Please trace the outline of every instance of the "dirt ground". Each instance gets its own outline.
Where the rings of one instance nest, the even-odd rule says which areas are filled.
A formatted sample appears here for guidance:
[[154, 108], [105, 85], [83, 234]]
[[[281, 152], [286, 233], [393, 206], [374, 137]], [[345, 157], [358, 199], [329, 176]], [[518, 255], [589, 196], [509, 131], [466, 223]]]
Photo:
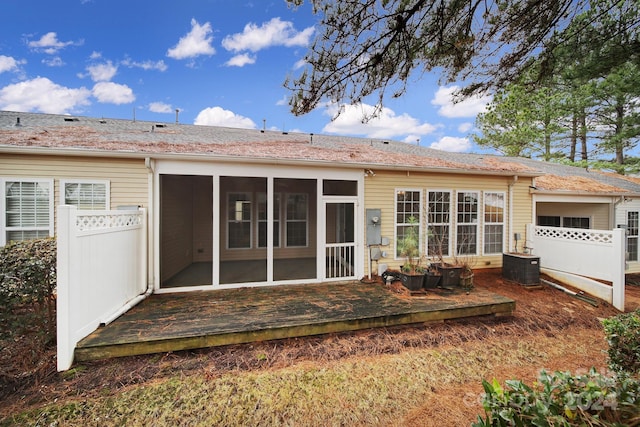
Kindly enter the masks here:
[[[56, 373], [55, 349], [46, 349], [46, 357], [35, 362], [27, 354], [38, 353], [41, 349], [29, 349], [27, 340], [0, 348], [0, 422], [4, 416], [43, 405], [49, 402], [114, 394], [131, 387], [178, 375], [220, 375], [227, 372], [261, 369], [278, 369], [300, 363], [321, 363], [349, 358], [368, 357], [384, 354], [397, 354], [414, 349], [454, 346], [499, 345], [507, 338], [530, 336], [579, 339], [593, 342], [592, 351], [584, 354], [553, 355], [548, 366], [555, 369], [570, 369], [606, 366], [606, 344], [600, 320], [619, 313], [606, 302], [599, 301], [597, 307], [545, 285], [535, 288], [527, 288], [501, 279], [499, 269], [475, 271], [474, 285], [516, 300], [516, 309], [513, 316], [499, 318], [485, 317], [431, 324], [369, 330], [320, 336], [171, 353], [130, 357], [85, 363], [65, 373]], [[466, 383], [443, 388], [421, 407], [412, 409], [407, 417], [399, 422], [405, 425], [426, 425], [437, 413], [439, 422], [446, 424], [445, 416], [453, 420], [474, 420], [481, 409], [479, 405], [460, 405], [465, 397], [481, 393], [481, 383], [475, 379]], [[497, 380], [519, 378], [531, 382], [536, 378], [539, 366], [517, 366], [495, 373]], [[640, 308], [640, 286], [629, 285], [626, 294], [626, 312]], [[547, 339], [540, 345], [549, 345]]]

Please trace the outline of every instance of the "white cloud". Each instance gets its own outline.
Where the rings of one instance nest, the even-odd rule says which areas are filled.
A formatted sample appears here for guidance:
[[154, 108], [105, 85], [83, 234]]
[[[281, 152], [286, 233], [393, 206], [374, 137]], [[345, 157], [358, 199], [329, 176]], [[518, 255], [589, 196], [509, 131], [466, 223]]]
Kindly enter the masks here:
[[60, 50], [70, 45], [78, 44], [82, 44], [82, 41], [78, 42], [69, 41], [65, 42], [58, 40], [57, 33], [53, 32], [49, 32], [41, 37], [39, 40], [27, 42], [29, 47], [37, 51], [42, 52], [49, 54], [56, 54]]
[[132, 103], [135, 99], [132, 89], [125, 85], [109, 82], [99, 82], [94, 85], [92, 92], [93, 96], [101, 103], [122, 104]]
[[461, 133], [466, 133], [470, 131], [474, 126], [474, 124], [470, 122], [463, 122], [465, 123], [461, 123], [458, 127], [458, 131]]
[[19, 61], [11, 57], [3, 55], [0, 55], [0, 73], [12, 71], [18, 71], [20, 65], [21, 65], [27, 62], [23, 60]]
[[308, 63], [307, 62], [305, 59], [301, 59], [301, 60], [296, 61], [293, 68], [296, 70], [301, 68]]
[[157, 113], [170, 113], [174, 111], [174, 110], [171, 106], [171, 105], [161, 102], [151, 102], [148, 106], [149, 111]]
[[239, 52], [248, 50], [254, 52], [273, 46], [284, 46], [288, 47], [299, 46], [308, 46], [310, 39], [314, 32], [314, 27], [309, 27], [300, 32], [296, 31], [291, 21], [283, 21], [276, 17], [258, 27], [255, 23], [246, 24], [242, 33], [238, 33], [225, 37], [222, 42], [223, 47], [228, 51]]
[[114, 66], [110, 60], [105, 63], [91, 65], [86, 68], [89, 73], [91, 78], [94, 82], [108, 82], [114, 77], [117, 72], [118, 67], [115, 64]]
[[192, 30], [186, 35], [181, 37], [177, 45], [167, 50], [167, 56], [176, 59], [194, 58], [200, 55], [211, 55], [215, 54], [215, 50], [211, 45], [213, 38], [211, 35], [212, 31], [211, 24], [207, 22], [201, 26], [194, 18], [191, 21]]
[[[422, 123], [417, 119], [412, 117], [407, 114], [396, 115], [394, 111], [388, 108], [383, 108], [378, 117], [372, 119], [363, 124], [363, 118], [367, 115], [371, 115], [376, 107], [366, 104], [359, 105], [347, 105], [343, 106], [343, 110], [337, 118], [326, 125], [322, 130], [326, 132], [340, 134], [351, 134], [364, 135], [374, 138], [393, 138], [408, 134], [419, 135], [424, 135], [432, 133], [437, 127], [427, 123]], [[328, 107], [325, 113], [334, 117], [338, 110], [336, 104]]]
[[56, 57], [46, 58], [42, 60], [42, 63], [50, 67], [61, 67], [65, 65], [64, 61], [58, 56], [54, 56]]
[[224, 64], [228, 66], [233, 66], [242, 67], [245, 65], [255, 64], [256, 60], [255, 56], [253, 56], [253, 57], [246, 53], [242, 54], [240, 54], [236, 55]]
[[62, 114], [70, 112], [81, 106], [90, 104], [89, 99], [91, 92], [85, 88], [73, 89], [58, 85], [47, 78], [43, 77], [37, 77], [37, 78], [6, 86], [0, 90], [0, 110], [21, 111], [27, 112], [32, 111], [55, 114]]
[[460, 88], [456, 85], [448, 87], [440, 87], [431, 102], [434, 105], [439, 106], [438, 114], [448, 118], [453, 118], [474, 117], [478, 114], [485, 111], [487, 106], [492, 101], [492, 96], [488, 95], [482, 96], [472, 96], [455, 103], [455, 94]]
[[256, 124], [250, 119], [241, 115], [237, 115], [231, 111], [222, 108], [217, 106], [215, 107], [208, 107], [201, 111], [197, 116], [194, 122], [195, 125], [221, 126], [251, 129], [256, 129]]
[[128, 58], [121, 62], [121, 64], [127, 67], [132, 68], [140, 68], [144, 70], [155, 70], [163, 72], [169, 68], [163, 60], [155, 61], [148, 60], [140, 62], [134, 61]]
[[471, 150], [472, 146], [468, 138], [454, 137], [446, 136], [430, 145], [430, 148], [451, 152], [467, 152]]

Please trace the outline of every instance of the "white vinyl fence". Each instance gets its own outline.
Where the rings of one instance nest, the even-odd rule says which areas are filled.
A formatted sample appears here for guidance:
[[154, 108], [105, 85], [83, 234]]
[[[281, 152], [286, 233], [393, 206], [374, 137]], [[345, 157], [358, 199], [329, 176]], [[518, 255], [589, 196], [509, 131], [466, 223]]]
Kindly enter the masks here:
[[[571, 285], [611, 303], [620, 311], [624, 311], [625, 273], [625, 233], [624, 229], [602, 230], [551, 227], [534, 226], [530, 224], [527, 227], [527, 246], [531, 248], [533, 254], [540, 257], [540, 265], [542, 270], [548, 273], [556, 273], [564, 279], [569, 280], [573, 279], [569, 275], [581, 276], [584, 280], [575, 279], [571, 281]], [[612, 287], [589, 279], [603, 280], [612, 282]]]
[[77, 210], [76, 206], [58, 206], [57, 232], [57, 370], [61, 371], [69, 369], [73, 361], [73, 355], [76, 344], [102, 324], [107, 323], [122, 312], [122, 308], [147, 290], [147, 264], [146, 213], [145, 209], [129, 210], [99, 211]]

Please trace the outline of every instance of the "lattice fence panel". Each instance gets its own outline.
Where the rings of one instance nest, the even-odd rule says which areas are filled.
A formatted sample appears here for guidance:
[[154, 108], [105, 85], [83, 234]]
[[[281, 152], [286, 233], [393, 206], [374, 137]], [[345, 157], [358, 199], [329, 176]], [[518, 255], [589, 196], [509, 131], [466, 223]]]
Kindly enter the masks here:
[[138, 226], [142, 225], [143, 218], [140, 212], [128, 212], [126, 213], [89, 214], [78, 214], [76, 218], [76, 227], [78, 231], [83, 231], [100, 230], [114, 228], [119, 228], [119, 229]]
[[547, 227], [534, 227], [535, 236], [544, 238], [587, 242], [593, 242], [603, 244], [613, 244], [613, 233], [611, 232], [600, 230], [577, 229], [569, 228]]

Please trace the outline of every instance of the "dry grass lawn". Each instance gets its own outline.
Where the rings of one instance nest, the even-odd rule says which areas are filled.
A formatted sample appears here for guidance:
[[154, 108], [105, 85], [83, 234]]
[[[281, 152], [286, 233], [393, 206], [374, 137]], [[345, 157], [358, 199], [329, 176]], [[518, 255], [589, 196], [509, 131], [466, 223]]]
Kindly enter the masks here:
[[[224, 347], [195, 351], [133, 357], [87, 363], [62, 374], [56, 374], [54, 357], [20, 376], [5, 368], [0, 379], [0, 425], [27, 424], [52, 425], [360, 425], [428, 426], [468, 425], [481, 414], [481, 380], [520, 378], [531, 385], [541, 369], [580, 372], [592, 368], [606, 370], [606, 345], [600, 319], [617, 314], [616, 310], [604, 302], [595, 307], [549, 287], [527, 290], [516, 284], [502, 282], [498, 269], [476, 272], [476, 285], [517, 300], [514, 317], [474, 319]], [[627, 293], [628, 311], [640, 307], [640, 288], [630, 286]], [[6, 361], [8, 349], [4, 347], [0, 352]]]

